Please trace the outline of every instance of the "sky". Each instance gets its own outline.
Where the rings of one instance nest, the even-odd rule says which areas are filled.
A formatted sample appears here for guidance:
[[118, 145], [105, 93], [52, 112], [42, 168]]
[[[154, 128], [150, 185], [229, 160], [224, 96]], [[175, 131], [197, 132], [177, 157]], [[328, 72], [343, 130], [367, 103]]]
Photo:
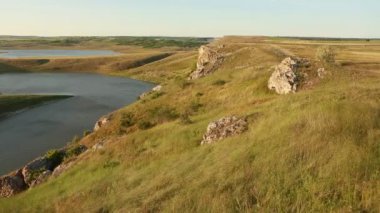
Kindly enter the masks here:
[[374, 0], [0, 0], [0, 35], [27, 35], [50, 36], [181, 36], [216, 37], [227, 35], [257, 35], [278, 36], [352, 37], [380, 38], [380, 0]]

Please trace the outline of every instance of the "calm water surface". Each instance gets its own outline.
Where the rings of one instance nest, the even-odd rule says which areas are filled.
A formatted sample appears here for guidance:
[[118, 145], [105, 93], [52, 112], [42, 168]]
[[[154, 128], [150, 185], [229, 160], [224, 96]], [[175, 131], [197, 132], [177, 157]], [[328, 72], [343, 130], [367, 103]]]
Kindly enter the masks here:
[[0, 92], [4, 93], [19, 94], [71, 94], [75, 97], [46, 104], [33, 108], [12, 116], [0, 121], [0, 175], [4, 174], [20, 167], [49, 150], [62, 147], [73, 138], [74, 135], [82, 135], [85, 130], [92, 130], [95, 122], [100, 117], [135, 101], [140, 94], [150, 89], [155, 85], [144, 82], [123, 78], [112, 77], [92, 74], [49, 74], [51, 73], [37, 74], [0, 74]]
[[0, 58], [16, 59], [19, 58], [33, 58], [54, 57], [75, 57], [100, 56], [108, 56], [119, 55], [119, 53], [113, 51], [107, 50], [1, 50], [0, 48]]

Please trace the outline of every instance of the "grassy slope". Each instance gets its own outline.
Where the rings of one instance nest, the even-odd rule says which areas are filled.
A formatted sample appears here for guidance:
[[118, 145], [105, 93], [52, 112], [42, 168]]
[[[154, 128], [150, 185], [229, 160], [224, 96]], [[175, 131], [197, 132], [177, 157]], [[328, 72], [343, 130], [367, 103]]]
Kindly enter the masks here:
[[[11, 199], [0, 200], [0, 208], [5, 212], [37, 212], [46, 211], [67, 212], [148, 211], [199, 212], [236, 212], [245, 211], [282, 212], [297, 211], [304, 212], [317, 211], [321, 212], [336, 211], [344, 212], [366, 210], [375, 212], [380, 210], [379, 202], [380, 198], [380, 96], [377, 57], [369, 62], [375, 71], [369, 72], [362, 68], [362, 59], [346, 66], [329, 68], [333, 75], [310, 88], [288, 96], [279, 96], [267, 91], [266, 84], [271, 72], [271, 67], [281, 61], [278, 48], [255, 40], [242, 42], [237, 38], [226, 39], [228, 45], [225, 51], [231, 54], [220, 69], [211, 76], [189, 83], [183, 80], [187, 76], [196, 60], [196, 54], [190, 52], [183, 55], [175, 55], [161, 61], [128, 71], [125, 75], [162, 82], [165, 90], [160, 96], [154, 95], [118, 111], [112, 123], [107, 127], [84, 139], [82, 143], [91, 144], [107, 139], [107, 150], [83, 156], [81, 163], [64, 175], [41, 186]], [[227, 139], [215, 145], [201, 147], [199, 143], [209, 122], [230, 114], [249, 117], [249, 131], [242, 135]], [[314, 56], [316, 45], [303, 45], [275, 44], [287, 52], [302, 56]], [[125, 125], [125, 115], [133, 115], [132, 124], [144, 121], [151, 121], [157, 124], [153, 129], [140, 130], [134, 125]], [[190, 113], [191, 124], [184, 124], [170, 115]], [[340, 61], [353, 52], [348, 45], [341, 50]], [[225, 80], [225, 85], [215, 85], [217, 80]], [[154, 110], [158, 107], [165, 110]]]
[[69, 96], [53, 95], [0, 95], [0, 117], [6, 114], [34, 106], [45, 102], [66, 98]]

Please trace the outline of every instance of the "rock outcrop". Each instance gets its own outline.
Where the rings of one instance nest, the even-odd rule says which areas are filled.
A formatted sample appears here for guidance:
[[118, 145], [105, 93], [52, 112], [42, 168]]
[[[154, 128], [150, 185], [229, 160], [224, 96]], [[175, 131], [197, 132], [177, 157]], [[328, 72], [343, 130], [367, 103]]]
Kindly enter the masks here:
[[70, 160], [72, 161], [66, 162], [64, 163], [55, 168], [52, 174], [52, 177], [57, 177], [59, 176], [70, 168], [75, 164], [75, 160]]
[[95, 144], [93, 147], [92, 145], [92, 150], [95, 151], [104, 150], [104, 143], [99, 143]]
[[27, 164], [22, 170], [22, 174], [24, 178], [25, 183], [29, 186], [31, 186], [34, 181], [43, 173], [47, 171], [49, 171], [53, 169], [53, 162], [49, 161], [46, 157], [41, 157]]
[[18, 171], [13, 173], [9, 175], [1, 177], [0, 180], [0, 199], [1, 197], [5, 198], [13, 196], [27, 189], [28, 187], [26, 183], [24, 181], [21, 170]]
[[152, 91], [157, 92], [161, 91], [163, 87], [160, 85], [157, 86], [152, 89]]
[[94, 131], [97, 131], [108, 123], [109, 123], [110, 119], [111, 120], [110, 116], [103, 116], [105, 117], [100, 118], [96, 123], [94, 127]]
[[54, 151], [42, 157], [40, 157], [32, 161], [16, 172], [14, 172], [0, 178], [0, 197], [10, 197], [25, 190], [36, 186], [46, 182], [51, 176], [56, 177], [65, 171], [73, 165], [78, 156], [87, 151], [87, 147], [83, 145], [74, 145], [58, 150]]
[[46, 182], [50, 177], [52, 175], [52, 171], [48, 170], [47, 170], [43, 172], [36, 177], [31, 183], [30, 187], [32, 188]]
[[317, 70], [317, 74], [320, 79], [326, 78], [325, 77], [327, 74], [326, 70], [324, 69], [326, 68], [320, 68]]
[[268, 82], [268, 88], [275, 91], [279, 94], [284, 94], [295, 93], [297, 89], [298, 82], [296, 72], [299, 65], [298, 61], [289, 57], [285, 59], [280, 63], [280, 64], [276, 66], [275, 70], [272, 74]]
[[139, 99], [143, 99], [149, 95], [155, 92], [160, 92], [163, 88], [163, 86], [161, 85], [159, 85], [155, 87], [150, 91], [144, 93], [139, 96]]
[[207, 144], [211, 144], [218, 141], [226, 138], [232, 136], [241, 134], [247, 130], [248, 130], [248, 123], [245, 119], [241, 118], [238, 118], [234, 116], [230, 116], [218, 120], [209, 124], [207, 128], [207, 131], [203, 137], [203, 141], [201, 143], [202, 145]]
[[214, 72], [220, 65], [223, 59], [223, 58], [219, 53], [208, 46], [201, 46], [199, 50], [199, 56], [197, 64], [197, 69], [190, 75], [189, 80], [192, 80], [204, 77]]

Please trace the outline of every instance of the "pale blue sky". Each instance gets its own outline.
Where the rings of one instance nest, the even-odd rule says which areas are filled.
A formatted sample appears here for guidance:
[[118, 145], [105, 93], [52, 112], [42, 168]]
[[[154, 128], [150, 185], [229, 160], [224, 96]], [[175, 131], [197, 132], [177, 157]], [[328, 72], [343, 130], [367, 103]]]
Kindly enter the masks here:
[[0, 35], [42, 35], [46, 36], [93, 35], [101, 36], [114, 35], [134, 35], [193, 36], [249, 35], [296, 36], [354, 37], [380, 37], [380, 0], [0, 0]]

